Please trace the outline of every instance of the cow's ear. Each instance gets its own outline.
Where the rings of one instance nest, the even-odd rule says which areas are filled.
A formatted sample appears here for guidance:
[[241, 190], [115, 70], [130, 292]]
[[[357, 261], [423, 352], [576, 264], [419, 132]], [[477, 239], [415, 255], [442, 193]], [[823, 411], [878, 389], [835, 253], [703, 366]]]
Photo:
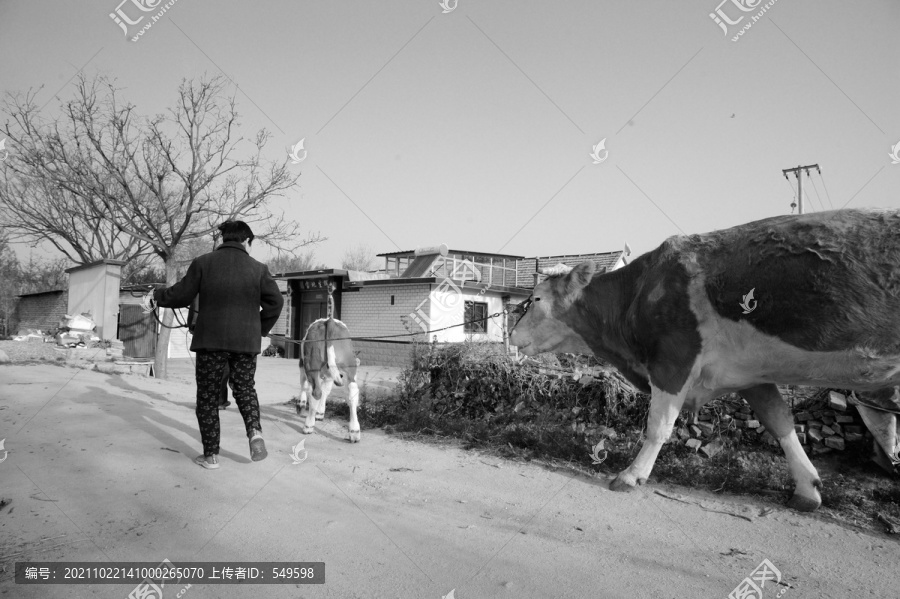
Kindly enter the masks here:
[[595, 263], [591, 261], [586, 261], [573, 268], [566, 278], [566, 291], [570, 294], [577, 292], [584, 288], [591, 280], [595, 272]]

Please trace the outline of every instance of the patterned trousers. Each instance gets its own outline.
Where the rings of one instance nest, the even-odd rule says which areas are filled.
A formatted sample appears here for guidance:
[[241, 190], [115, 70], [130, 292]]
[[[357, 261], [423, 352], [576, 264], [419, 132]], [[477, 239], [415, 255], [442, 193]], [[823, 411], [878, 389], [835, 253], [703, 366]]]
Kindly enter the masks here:
[[257, 354], [249, 354], [220, 351], [201, 351], [196, 352], [197, 357], [195, 371], [197, 390], [197, 401], [196, 412], [205, 456], [215, 455], [219, 454], [220, 431], [219, 412], [222, 384], [226, 367], [229, 371], [228, 379], [232, 388], [233, 397], [244, 421], [248, 438], [254, 429], [261, 432], [259, 405], [254, 380], [257, 362]]

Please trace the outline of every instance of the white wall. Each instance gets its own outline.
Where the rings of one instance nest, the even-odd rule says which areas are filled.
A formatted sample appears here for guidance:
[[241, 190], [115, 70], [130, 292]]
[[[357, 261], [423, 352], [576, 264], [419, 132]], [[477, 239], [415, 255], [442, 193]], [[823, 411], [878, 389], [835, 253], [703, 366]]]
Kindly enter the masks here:
[[[488, 291], [481, 295], [478, 289], [455, 287], [445, 282], [434, 284], [384, 285], [362, 287], [358, 292], [343, 292], [342, 298], [341, 320], [347, 325], [353, 336], [375, 337], [411, 333], [425, 333], [418, 321], [424, 322], [428, 327], [427, 340], [432, 342], [434, 335], [441, 342], [460, 342], [468, 339], [479, 340], [502, 341], [502, 316], [488, 320], [487, 334], [467, 335], [461, 325], [448, 330], [431, 333], [435, 330], [464, 323], [464, 301], [474, 301], [487, 302], [488, 315], [504, 310], [499, 292]], [[411, 339], [411, 337], [401, 337], [397, 340]], [[391, 295], [395, 302], [391, 306]]]
[[102, 262], [89, 267], [70, 269], [67, 313], [72, 316], [89, 312], [96, 325], [95, 332], [96, 336], [102, 339], [115, 339], [117, 331], [117, 318], [119, 310], [119, 292], [121, 265]]

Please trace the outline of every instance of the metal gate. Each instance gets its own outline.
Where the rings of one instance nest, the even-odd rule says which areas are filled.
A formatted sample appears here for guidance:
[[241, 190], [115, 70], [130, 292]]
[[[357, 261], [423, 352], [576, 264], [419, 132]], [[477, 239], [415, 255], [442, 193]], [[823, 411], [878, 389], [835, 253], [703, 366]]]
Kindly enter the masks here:
[[127, 358], [138, 359], [150, 359], [154, 357], [157, 340], [157, 323], [152, 314], [144, 314], [140, 305], [120, 304], [119, 311], [118, 339], [124, 343], [123, 355]]

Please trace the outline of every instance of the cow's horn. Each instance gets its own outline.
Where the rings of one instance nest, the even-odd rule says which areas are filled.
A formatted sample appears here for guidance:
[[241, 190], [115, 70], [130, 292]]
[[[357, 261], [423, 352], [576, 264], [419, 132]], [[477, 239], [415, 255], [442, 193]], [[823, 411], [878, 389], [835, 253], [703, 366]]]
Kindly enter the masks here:
[[538, 267], [538, 273], [549, 276], [565, 275], [571, 271], [573, 268], [564, 264], [561, 263], [551, 267]]

